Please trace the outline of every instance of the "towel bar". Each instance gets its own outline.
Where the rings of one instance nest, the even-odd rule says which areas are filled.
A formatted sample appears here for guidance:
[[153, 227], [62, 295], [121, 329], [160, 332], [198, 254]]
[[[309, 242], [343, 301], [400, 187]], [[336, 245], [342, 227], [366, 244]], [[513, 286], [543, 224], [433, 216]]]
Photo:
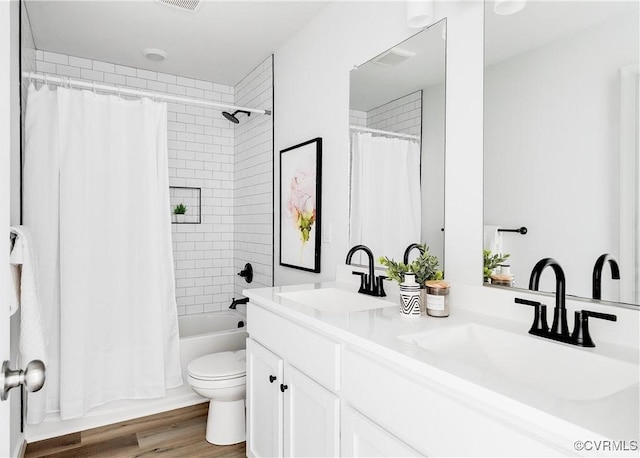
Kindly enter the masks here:
[[517, 229], [501, 229], [503, 228], [498, 229], [498, 232], [514, 232], [519, 233], [522, 235], [523, 235], [527, 234], [528, 230], [526, 227], [521, 227]]

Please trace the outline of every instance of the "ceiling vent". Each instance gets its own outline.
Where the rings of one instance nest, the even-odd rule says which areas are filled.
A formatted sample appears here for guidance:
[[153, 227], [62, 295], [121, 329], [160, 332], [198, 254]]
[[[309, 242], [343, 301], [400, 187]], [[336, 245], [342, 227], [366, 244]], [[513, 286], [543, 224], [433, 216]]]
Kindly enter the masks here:
[[414, 52], [395, 47], [374, 58], [374, 62], [380, 65], [389, 67], [396, 66], [415, 56]]
[[177, 9], [194, 12], [198, 9], [201, 3], [201, 0], [156, 0], [160, 3]]

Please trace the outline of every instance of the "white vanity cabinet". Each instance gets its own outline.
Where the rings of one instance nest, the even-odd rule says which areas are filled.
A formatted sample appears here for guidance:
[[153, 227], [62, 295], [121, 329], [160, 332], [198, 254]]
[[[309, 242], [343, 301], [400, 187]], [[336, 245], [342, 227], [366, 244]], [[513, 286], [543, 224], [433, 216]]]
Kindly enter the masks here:
[[339, 367], [340, 345], [310, 330], [253, 305], [248, 308], [249, 336], [247, 344], [247, 455], [257, 457], [298, 456], [340, 456], [340, 398], [329, 390], [337, 390], [339, 386]]
[[285, 381], [288, 387], [284, 394], [284, 456], [307, 457], [317, 456], [322, 457], [331, 456], [335, 457], [340, 456], [340, 399], [291, 366], [286, 364], [285, 371]]
[[382, 428], [350, 407], [344, 407], [342, 412], [341, 423], [341, 456], [352, 457], [417, 457], [423, 455], [416, 451]]
[[496, 410], [481, 399], [473, 398], [454, 391], [427, 378], [398, 367], [393, 363], [368, 352], [349, 347], [343, 350], [343, 385], [342, 398], [386, 432], [426, 456], [515, 456], [523, 452], [535, 456], [558, 456], [565, 453], [540, 437], [534, 425], [525, 425], [513, 415]]
[[549, 428], [542, 422], [524, 421], [517, 410], [499, 408], [485, 396], [492, 394], [479, 388], [463, 391], [442, 382], [452, 380], [431, 366], [421, 366], [415, 370], [399, 365], [391, 352], [378, 353], [383, 347], [373, 347], [363, 339], [353, 338], [348, 332], [338, 330], [333, 335], [334, 325], [320, 323], [316, 328], [314, 319], [289, 313], [284, 307], [271, 311], [268, 301], [264, 307], [252, 298], [248, 308], [249, 337], [247, 345], [248, 370], [247, 379], [247, 454], [251, 456], [457, 456], [465, 455], [506, 456], [526, 455], [549, 456], [565, 455], [571, 451], [563, 437], [549, 434]]
[[257, 457], [272, 457], [283, 456], [283, 398], [280, 386], [284, 381], [283, 360], [252, 340], [247, 338], [246, 352], [247, 356], [247, 390], [246, 394], [247, 410], [247, 455]]

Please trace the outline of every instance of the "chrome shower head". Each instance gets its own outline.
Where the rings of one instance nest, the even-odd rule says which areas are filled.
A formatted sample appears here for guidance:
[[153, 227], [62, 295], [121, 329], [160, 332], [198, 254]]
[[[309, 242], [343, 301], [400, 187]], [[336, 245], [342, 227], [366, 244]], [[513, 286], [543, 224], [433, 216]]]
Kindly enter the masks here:
[[238, 118], [235, 115], [238, 113], [244, 113], [250, 116], [251, 114], [250, 112], [242, 110], [236, 110], [233, 114], [226, 112], [222, 112], [222, 114], [226, 119], [235, 124], [238, 124], [239, 122]]

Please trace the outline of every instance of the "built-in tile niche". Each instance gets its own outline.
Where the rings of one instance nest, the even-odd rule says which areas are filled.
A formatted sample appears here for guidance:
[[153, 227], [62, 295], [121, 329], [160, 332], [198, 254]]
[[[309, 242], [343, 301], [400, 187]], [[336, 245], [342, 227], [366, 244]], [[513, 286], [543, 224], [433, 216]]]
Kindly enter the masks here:
[[[173, 224], [201, 224], [201, 188], [191, 187], [170, 187], [170, 205], [171, 219]], [[186, 212], [183, 214], [176, 214], [175, 209], [180, 205], [186, 206]]]

